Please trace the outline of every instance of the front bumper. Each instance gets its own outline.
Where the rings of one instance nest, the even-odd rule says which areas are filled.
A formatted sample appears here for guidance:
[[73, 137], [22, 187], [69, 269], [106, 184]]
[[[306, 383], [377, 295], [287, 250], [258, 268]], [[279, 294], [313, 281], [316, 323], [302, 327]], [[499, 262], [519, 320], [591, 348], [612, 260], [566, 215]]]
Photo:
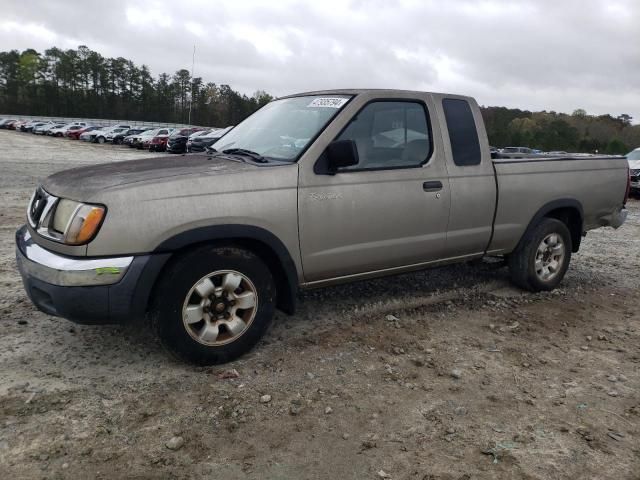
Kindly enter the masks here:
[[16, 259], [26, 292], [36, 307], [47, 314], [63, 317], [78, 323], [89, 324], [123, 323], [133, 318], [144, 316], [153, 284], [169, 255], [146, 255], [102, 258], [83, 258], [63, 256], [40, 247], [34, 241], [25, 225], [16, 232]]

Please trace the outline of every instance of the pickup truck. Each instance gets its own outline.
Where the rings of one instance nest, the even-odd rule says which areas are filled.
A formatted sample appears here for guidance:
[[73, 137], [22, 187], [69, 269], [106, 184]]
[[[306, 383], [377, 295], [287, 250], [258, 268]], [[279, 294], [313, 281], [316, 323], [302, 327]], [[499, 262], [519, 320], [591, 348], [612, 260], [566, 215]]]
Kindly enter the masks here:
[[83, 167], [53, 174], [37, 187], [28, 207], [27, 224], [16, 232], [17, 261], [28, 296], [43, 312], [83, 323], [113, 323], [148, 317], [163, 344], [182, 359], [200, 364], [220, 363], [236, 358], [254, 346], [267, 329], [276, 308], [294, 314], [297, 290], [326, 286], [492, 256], [506, 258], [514, 284], [530, 291], [552, 290], [560, 283], [587, 230], [605, 226], [619, 227], [625, 220], [629, 181], [626, 158], [601, 156], [492, 159], [480, 110], [474, 99], [456, 95], [389, 90], [336, 90], [289, 95], [269, 103], [219, 139], [207, 154], [162, 157]]

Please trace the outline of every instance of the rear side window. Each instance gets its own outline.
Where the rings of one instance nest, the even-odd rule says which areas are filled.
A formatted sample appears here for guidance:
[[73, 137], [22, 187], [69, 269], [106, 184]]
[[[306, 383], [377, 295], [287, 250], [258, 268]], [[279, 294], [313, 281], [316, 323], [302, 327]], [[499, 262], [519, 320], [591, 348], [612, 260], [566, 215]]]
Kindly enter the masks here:
[[481, 154], [477, 130], [470, 105], [467, 101], [459, 99], [443, 99], [442, 102], [449, 135], [454, 163], [459, 166], [469, 166], [481, 164]]

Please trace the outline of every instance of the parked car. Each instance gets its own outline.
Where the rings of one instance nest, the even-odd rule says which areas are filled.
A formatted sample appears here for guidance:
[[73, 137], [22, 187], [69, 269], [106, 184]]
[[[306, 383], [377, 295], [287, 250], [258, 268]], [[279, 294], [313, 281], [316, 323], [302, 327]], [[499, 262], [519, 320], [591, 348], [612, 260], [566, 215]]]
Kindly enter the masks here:
[[23, 120], [16, 120], [18, 121], [12, 122], [10, 123], [8, 127], [10, 130], [14, 130], [19, 131], [22, 126], [23, 125], [27, 123], [27, 121]]
[[[67, 128], [63, 131], [63, 136], [69, 138], [74, 138], [74, 136], [77, 140], [77, 137], [75, 137], [76, 133], [74, 132], [78, 132], [85, 131], [87, 127], [86, 126], [78, 125], [72, 125]], [[79, 132], [78, 135], [79, 137]]]
[[195, 137], [191, 137], [187, 143], [187, 152], [203, 152], [207, 150], [211, 145], [217, 141], [230, 130], [233, 128], [232, 126], [221, 129], [215, 129], [205, 133], [205, 134]]
[[46, 128], [54, 125], [54, 123], [50, 121], [45, 121], [47, 122], [41, 122], [37, 125], [36, 125], [31, 129], [31, 133], [36, 134], [40, 133], [42, 130]]
[[116, 127], [107, 132], [107, 134], [105, 137], [105, 141], [108, 142], [113, 142], [113, 138], [118, 135], [122, 133], [124, 133], [130, 129], [130, 126], [123, 126], [119, 127]]
[[57, 123], [51, 122], [47, 124], [39, 127], [36, 127], [33, 132], [34, 133], [36, 134], [49, 135], [51, 130], [63, 127], [65, 124], [61, 123]]
[[78, 127], [82, 127], [86, 126], [86, 122], [73, 122], [62, 125], [62, 126], [57, 128], [53, 128], [47, 131], [47, 135], [58, 137], [63, 137], [68, 130], [74, 127], [73, 129], [78, 129]]
[[142, 143], [147, 137], [152, 138], [159, 129], [149, 129], [132, 136], [129, 142], [127, 142], [128, 146], [132, 148], [137, 148], [142, 149]]
[[[153, 137], [159, 134], [159, 132], [165, 132], [165, 134], [172, 129], [166, 128], [154, 128], [156, 129], [146, 130], [138, 134], [139, 135], [134, 135], [129, 144], [129, 146], [133, 148], [137, 148], [141, 150], [144, 148], [149, 149], [149, 143]], [[143, 147], [146, 141], [147, 146]]]
[[631, 192], [635, 195], [640, 195], [640, 148], [636, 148], [636, 149], [628, 153], [626, 156], [629, 165], [630, 177], [630, 188]]
[[80, 140], [96, 143], [102, 144], [112, 139], [114, 135], [123, 131], [130, 128], [130, 125], [123, 124], [119, 124], [88, 132], [80, 135]]
[[37, 120], [32, 120], [20, 126], [20, 131], [23, 132], [30, 132], [32, 131], [34, 127], [44, 125], [46, 122], [41, 121]]
[[169, 135], [171, 135], [175, 129], [169, 128], [159, 129], [151, 139], [145, 139], [145, 144], [148, 140], [148, 147], [149, 151], [154, 152], [162, 152], [166, 150], [166, 146]]
[[149, 129], [147, 128], [130, 128], [118, 133], [113, 136], [112, 140], [112, 144], [117, 145], [123, 144], [125, 137], [137, 135]]
[[189, 136], [194, 133], [204, 129], [197, 127], [190, 127], [188, 128], [176, 129], [168, 138], [166, 146], [166, 151], [170, 153], [185, 153], [187, 141]]
[[6, 118], [8, 119], [4, 119], [0, 120], [0, 128], [3, 129], [8, 129], [10, 124], [11, 124], [17, 121], [14, 119]]
[[629, 181], [627, 160], [623, 157], [491, 159], [481, 112], [474, 99], [457, 95], [388, 90], [341, 90], [294, 95], [274, 100], [242, 122], [212, 146], [219, 152], [209, 155], [169, 156], [88, 166], [54, 174], [37, 187], [28, 206], [27, 225], [16, 231], [17, 262], [28, 297], [42, 311], [79, 322], [118, 323], [150, 314], [151, 324], [164, 345], [181, 358], [200, 364], [224, 363], [250, 350], [266, 331], [277, 307], [293, 314], [298, 289], [319, 287], [493, 256], [506, 256], [514, 284], [529, 291], [549, 291], [559, 286], [586, 231], [603, 226], [619, 227], [626, 220], [625, 194]]
[[82, 134], [89, 132], [90, 132], [101, 129], [103, 127], [97, 126], [88, 126], [86, 127], [82, 127], [78, 129], [70, 129], [66, 132], [66, 136], [71, 139], [76, 140], [78, 140]]

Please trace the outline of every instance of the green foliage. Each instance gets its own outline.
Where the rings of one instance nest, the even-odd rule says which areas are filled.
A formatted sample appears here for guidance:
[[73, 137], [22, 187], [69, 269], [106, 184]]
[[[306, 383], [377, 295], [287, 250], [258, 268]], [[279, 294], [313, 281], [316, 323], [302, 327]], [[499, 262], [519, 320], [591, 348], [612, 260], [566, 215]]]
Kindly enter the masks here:
[[146, 65], [139, 66], [124, 58], [106, 58], [85, 46], [81, 46], [76, 50], [64, 50], [54, 47], [40, 53], [34, 50], [0, 52], [0, 112], [8, 114], [123, 119], [165, 122], [186, 123], [189, 117], [189, 107], [191, 102], [191, 123], [197, 125], [208, 125], [221, 127], [236, 124], [272, 99], [265, 91], [258, 91], [251, 97], [236, 92], [227, 85], [206, 84], [200, 77], [191, 78], [189, 70], [181, 69], [170, 75], [163, 73], [154, 79]]
[[[64, 50], [54, 47], [40, 53], [32, 49], [0, 52], [0, 112], [7, 114], [104, 118], [186, 123], [189, 117], [189, 107], [191, 103], [191, 123], [197, 125], [225, 126], [236, 124], [272, 99], [271, 95], [261, 90], [256, 91], [251, 97], [236, 92], [230, 86], [204, 82], [200, 77], [192, 78], [188, 70], [180, 69], [172, 75], [162, 73], [154, 79], [146, 65], [139, 66], [124, 58], [106, 58], [85, 46], [79, 46], [77, 50]], [[610, 115], [592, 116], [582, 109], [577, 109], [570, 115], [553, 112], [532, 112], [501, 107], [488, 107], [482, 109], [490, 144], [497, 147], [512, 146], [526, 146], [539, 149], [622, 154], [640, 146], [640, 125], [632, 125], [632, 118], [625, 113], [615, 118]]]
[[640, 147], [640, 125], [632, 125], [632, 118], [626, 113], [615, 118], [610, 115], [592, 116], [582, 109], [577, 109], [570, 115], [553, 112], [532, 112], [500, 107], [483, 107], [482, 111], [486, 126], [490, 144], [497, 147], [514, 146], [523, 146], [548, 151], [560, 150], [570, 152], [624, 154], [634, 148]]

